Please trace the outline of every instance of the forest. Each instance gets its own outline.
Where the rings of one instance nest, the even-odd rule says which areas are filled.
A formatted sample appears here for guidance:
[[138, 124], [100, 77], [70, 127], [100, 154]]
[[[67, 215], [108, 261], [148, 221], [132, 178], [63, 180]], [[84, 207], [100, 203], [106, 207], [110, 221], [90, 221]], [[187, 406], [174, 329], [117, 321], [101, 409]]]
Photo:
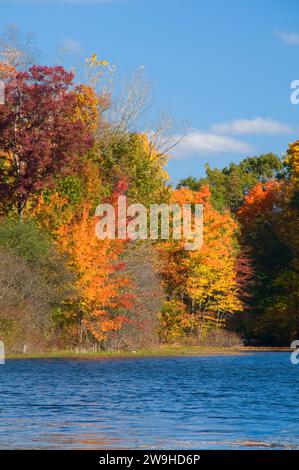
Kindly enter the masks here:
[[[225, 168], [212, 168], [207, 162], [205, 176], [195, 175], [181, 180], [175, 188], [167, 175], [167, 162], [174, 144], [165, 124], [157, 125], [155, 131], [147, 132], [134, 122], [144, 103], [144, 90], [137, 87], [135, 79], [119, 91], [107, 85], [115, 70], [107, 61], [93, 54], [75, 69], [58, 64], [45, 66], [8, 42], [0, 42], [0, 78], [5, 84], [5, 101], [0, 108], [0, 338], [11, 352], [33, 351], [86, 350], [133, 350], [161, 344], [220, 345], [289, 346], [291, 341], [299, 338], [299, 140], [290, 144], [282, 158], [272, 153], [248, 157]], [[148, 208], [152, 203], [204, 204], [204, 243], [201, 249], [193, 251], [184, 250], [184, 240], [99, 240], [95, 235], [95, 209], [101, 201], [115, 205], [118, 195], [126, 195], [129, 203], [142, 203]]]

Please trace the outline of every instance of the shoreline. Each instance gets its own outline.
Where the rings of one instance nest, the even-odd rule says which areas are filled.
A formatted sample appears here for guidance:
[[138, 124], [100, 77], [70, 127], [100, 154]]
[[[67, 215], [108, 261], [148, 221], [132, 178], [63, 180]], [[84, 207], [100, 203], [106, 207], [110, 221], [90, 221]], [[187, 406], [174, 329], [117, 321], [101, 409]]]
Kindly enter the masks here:
[[260, 352], [291, 352], [292, 350], [287, 347], [251, 347], [247, 346], [235, 347], [212, 347], [164, 346], [154, 348], [128, 351], [108, 351], [86, 352], [82, 351], [78, 352], [74, 351], [54, 351], [30, 353], [10, 353], [6, 355], [6, 359], [61, 359], [65, 358], [74, 359], [116, 359], [156, 357], [177, 357], [190, 356], [190, 357], [234, 355], [245, 355], [249, 353]]

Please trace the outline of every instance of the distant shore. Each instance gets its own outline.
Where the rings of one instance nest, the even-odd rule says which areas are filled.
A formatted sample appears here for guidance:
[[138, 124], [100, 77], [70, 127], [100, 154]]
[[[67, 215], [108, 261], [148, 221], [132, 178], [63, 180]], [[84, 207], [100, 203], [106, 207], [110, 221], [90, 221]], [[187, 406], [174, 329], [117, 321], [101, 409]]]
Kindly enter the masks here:
[[34, 359], [43, 358], [47, 359], [56, 358], [69, 358], [92, 359], [127, 358], [142, 357], [165, 357], [188, 356], [206, 356], [229, 355], [245, 355], [252, 352], [287, 352], [292, 351], [287, 347], [251, 347], [247, 346], [235, 347], [223, 347], [179, 346], [161, 346], [149, 349], [117, 351], [99, 351], [95, 352], [89, 351], [56, 351], [25, 353], [7, 354], [5, 359]]

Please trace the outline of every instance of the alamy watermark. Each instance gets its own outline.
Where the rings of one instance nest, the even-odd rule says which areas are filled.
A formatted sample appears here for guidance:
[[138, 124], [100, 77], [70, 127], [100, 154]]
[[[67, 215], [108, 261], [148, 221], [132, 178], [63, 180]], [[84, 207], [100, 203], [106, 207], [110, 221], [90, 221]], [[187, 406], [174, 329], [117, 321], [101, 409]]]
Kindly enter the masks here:
[[1, 79], [0, 82], [0, 105], [3, 104], [5, 104], [5, 88], [4, 83]]
[[109, 203], [101, 204], [96, 208], [95, 214], [99, 219], [95, 228], [96, 235], [99, 239], [142, 240], [156, 240], [160, 239], [165, 240], [184, 240], [184, 248], [187, 250], [199, 250], [203, 244], [203, 204], [150, 204], [149, 209], [142, 204], [137, 203], [127, 206], [127, 200], [126, 196], [119, 196], [116, 207]]
[[5, 347], [4, 342], [0, 340], [0, 365], [4, 365], [5, 363]]
[[292, 104], [297, 105], [299, 104], [299, 80], [293, 80], [291, 83], [290, 88], [294, 91], [292, 91], [290, 96], [290, 100]]
[[299, 363], [299, 340], [295, 340], [291, 343], [290, 348], [295, 350], [291, 353], [290, 360], [293, 365], [298, 365]]

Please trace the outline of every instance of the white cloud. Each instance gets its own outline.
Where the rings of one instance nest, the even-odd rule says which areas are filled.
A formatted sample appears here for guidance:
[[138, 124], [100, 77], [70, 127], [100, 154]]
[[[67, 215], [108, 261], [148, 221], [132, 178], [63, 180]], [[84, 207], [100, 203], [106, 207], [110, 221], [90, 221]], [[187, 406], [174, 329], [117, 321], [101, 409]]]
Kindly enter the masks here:
[[280, 31], [276, 31], [276, 36], [280, 38], [285, 44], [290, 45], [299, 45], [299, 33], [293, 32]]
[[257, 117], [252, 119], [239, 119], [235, 120], [225, 123], [216, 124], [212, 126], [212, 132], [223, 134], [232, 134], [236, 135], [241, 134], [266, 134], [270, 135], [281, 134], [291, 134], [293, 131], [292, 127], [287, 124], [268, 118]]
[[200, 154], [234, 153], [246, 153], [252, 151], [248, 143], [229, 137], [201, 131], [196, 129], [193, 129], [183, 137], [181, 141], [172, 151], [173, 158], [178, 159], [183, 159], [193, 155]]

